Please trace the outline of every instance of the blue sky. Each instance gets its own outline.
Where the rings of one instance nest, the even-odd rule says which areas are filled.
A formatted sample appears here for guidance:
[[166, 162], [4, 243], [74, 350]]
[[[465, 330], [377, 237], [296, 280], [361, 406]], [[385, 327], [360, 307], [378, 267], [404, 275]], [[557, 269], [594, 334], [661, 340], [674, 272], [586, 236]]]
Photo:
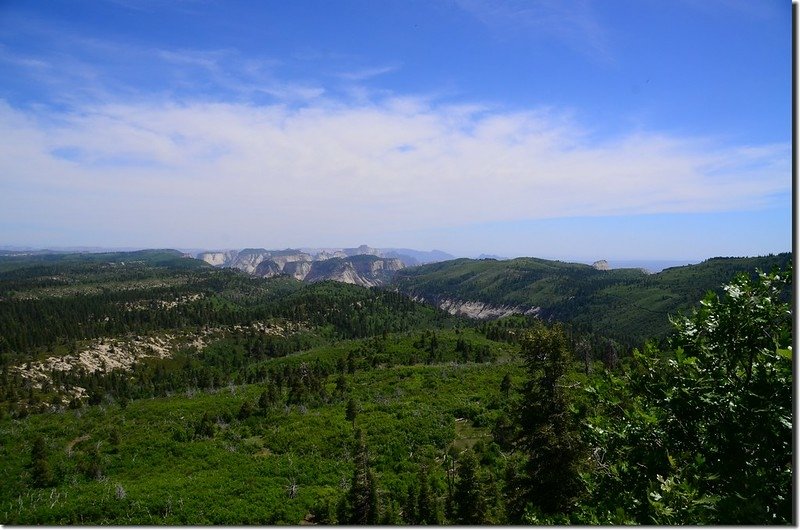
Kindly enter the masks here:
[[645, 0], [563, 1], [542, 0], [310, 1], [118, 0], [2, 1], [0, 7], [0, 244], [41, 246], [184, 247], [223, 248], [369, 245], [438, 249], [461, 255], [485, 253], [575, 259], [701, 259], [718, 255], [754, 255], [791, 249], [791, 3], [784, 1], [711, 0], [658, 2]]

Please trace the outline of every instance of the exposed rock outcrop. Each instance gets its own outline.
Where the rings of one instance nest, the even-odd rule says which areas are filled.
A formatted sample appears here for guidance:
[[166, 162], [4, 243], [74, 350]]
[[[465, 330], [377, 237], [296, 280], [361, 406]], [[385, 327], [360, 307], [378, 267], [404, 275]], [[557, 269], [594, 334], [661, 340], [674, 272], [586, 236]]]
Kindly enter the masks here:
[[251, 274], [255, 272], [256, 267], [263, 261], [271, 257], [271, 253], [265, 249], [242, 249], [228, 266], [230, 267], [239, 269]]
[[305, 276], [305, 281], [314, 282], [318, 281], [331, 280], [369, 287], [383, 285], [389, 282], [396, 271], [402, 269], [405, 265], [397, 258], [379, 258], [373, 255], [358, 255], [346, 258], [334, 258], [313, 263], [310, 272]]
[[[537, 315], [540, 311], [540, 307], [529, 307], [501, 305], [497, 306], [477, 301], [468, 301], [445, 299], [441, 299], [435, 305], [441, 309], [451, 314], [465, 316], [475, 319], [484, 320], [495, 319], [500, 318], [514, 314], [531, 315]], [[414, 300], [423, 301], [416, 298]]]
[[342, 251], [348, 256], [365, 255], [371, 255], [381, 257], [383, 257], [383, 252], [378, 249], [367, 246], [363, 244], [356, 248], [346, 248]]
[[236, 256], [223, 266], [235, 268], [242, 270], [248, 273], [267, 277], [274, 272], [269, 265], [262, 268], [262, 273], [257, 272], [258, 266], [263, 262], [269, 260], [281, 271], [288, 262], [303, 261], [312, 261], [312, 257], [308, 254], [294, 249], [289, 249], [278, 251], [271, 251], [264, 249], [242, 249]]
[[332, 280], [364, 286], [376, 286], [388, 283], [396, 272], [416, 260], [408, 256], [400, 256], [390, 251], [387, 256], [382, 256], [383, 251], [364, 245], [355, 248], [311, 250], [307, 252], [295, 249], [277, 250], [270, 250], [259, 248], [250, 248], [239, 251], [229, 251], [201, 252], [197, 257], [215, 266], [236, 268], [253, 275], [267, 278], [282, 275], [290, 276], [302, 281], [317, 281]]
[[308, 254], [303, 252], [291, 250], [284, 250], [286, 251], [271, 252], [270, 259], [280, 266], [283, 267], [290, 263], [301, 262], [310, 262], [314, 259]]
[[314, 258], [315, 261], [322, 261], [327, 259], [336, 258], [345, 258], [348, 256], [342, 251], [338, 250], [332, 251], [334, 250], [322, 250], [315, 255]]
[[202, 260], [214, 266], [221, 267], [228, 266], [239, 252], [235, 251], [221, 251], [219, 252], [203, 252], [197, 255], [197, 259]]
[[293, 277], [299, 280], [305, 280], [306, 277], [312, 269], [313, 265], [312, 261], [299, 261], [294, 261], [286, 262], [283, 268], [283, 273]]
[[606, 260], [598, 260], [593, 263], [592, 266], [594, 269], [602, 271], [606, 271], [611, 270], [610, 266]]

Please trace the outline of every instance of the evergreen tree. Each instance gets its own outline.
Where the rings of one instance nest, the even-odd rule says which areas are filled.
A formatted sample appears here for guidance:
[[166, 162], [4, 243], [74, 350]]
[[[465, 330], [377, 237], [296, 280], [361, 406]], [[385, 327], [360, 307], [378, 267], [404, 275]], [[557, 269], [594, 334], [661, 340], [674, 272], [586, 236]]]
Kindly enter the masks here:
[[345, 375], [341, 372], [336, 379], [336, 390], [339, 394], [343, 394], [347, 393], [349, 389]]
[[[543, 324], [536, 324], [523, 341], [522, 350], [529, 378], [524, 387], [525, 400], [521, 415], [522, 438], [521, 443], [527, 457], [525, 483], [521, 485], [527, 493], [526, 500], [545, 515], [568, 512], [580, 488], [578, 467], [581, 456], [581, 448], [578, 431], [569, 409], [570, 397], [567, 390], [571, 356], [567, 346], [567, 339], [560, 324], [549, 328]], [[519, 505], [513, 512], [521, 514]]]
[[31, 465], [31, 472], [33, 485], [37, 487], [46, 487], [52, 484], [53, 480], [53, 475], [51, 467], [48, 460], [45, 441], [43, 437], [40, 435], [35, 438], [32, 448], [31, 455], [32, 462]]
[[434, 493], [431, 488], [429, 470], [427, 466], [421, 465], [418, 472], [417, 479], [418, 488], [417, 505], [416, 514], [417, 512], [417, 520], [419, 524], [429, 524], [431, 525], [439, 523], [437, 515], [437, 505]]
[[473, 451], [468, 449], [460, 457], [458, 461], [458, 479], [455, 485], [453, 501], [455, 523], [462, 525], [479, 525], [485, 522], [487, 502], [478, 479], [478, 461]]
[[254, 408], [250, 401], [248, 399], [242, 403], [237, 416], [239, 420], [244, 420], [251, 416], [254, 412]]
[[272, 403], [272, 400], [270, 399], [270, 395], [268, 390], [264, 390], [259, 396], [258, 405], [260, 412], [264, 413], [268, 410]]
[[270, 405], [274, 405], [274, 404], [278, 403], [280, 397], [280, 386], [276, 383], [269, 384], [268, 389], [268, 401]]
[[378, 520], [378, 504], [376, 482], [372, 471], [369, 466], [369, 458], [363, 431], [357, 429], [355, 433], [355, 442], [353, 458], [355, 467], [348, 496], [349, 513], [348, 524], [376, 524]]
[[38, 435], [34, 440], [31, 451], [32, 461], [40, 459], [46, 458], [46, 444], [44, 439], [42, 435]]
[[455, 508], [454, 501], [456, 477], [457, 477], [457, 467], [458, 451], [452, 444], [446, 452], [444, 456], [444, 461], [447, 487], [445, 513], [447, 518], [452, 519], [455, 517]]
[[510, 374], [506, 373], [501, 381], [500, 388], [501, 393], [507, 398], [510, 392], [512, 384]]
[[357, 417], [358, 411], [358, 404], [356, 400], [351, 396], [346, 405], [345, 416], [346, 420], [351, 422], [355, 428], [355, 421]]
[[51, 467], [47, 459], [45, 458], [33, 461], [32, 470], [32, 480], [35, 487], [46, 487], [51, 485], [53, 481], [53, 475]]
[[212, 418], [208, 412], [204, 412], [203, 416], [197, 423], [195, 427], [195, 436], [198, 438], [213, 438], [214, 434], [214, 424]]
[[406, 493], [404, 509], [403, 514], [405, 522], [409, 524], [419, 524], [418, 511], [418, 504], [417, 500], [418, 484], [417, 482], [413, 482], [408, 485]]

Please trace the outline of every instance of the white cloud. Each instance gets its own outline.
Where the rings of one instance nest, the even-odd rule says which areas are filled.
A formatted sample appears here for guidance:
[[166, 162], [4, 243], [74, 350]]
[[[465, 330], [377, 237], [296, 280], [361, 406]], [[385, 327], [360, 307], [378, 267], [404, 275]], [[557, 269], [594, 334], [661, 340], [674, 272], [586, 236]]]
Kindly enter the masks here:
[[[477, 106], [445, 106], [414, 98], [390, 98], [377, 103], [353, 105], [320, 98], [300, 108], [284, 105], [148, 102], [87, 105], [73, 112], [43, 116], [0, 104], [0, 226], [11, 227], [23, 215], [67, 233], [93, 233], [122, 243], [206, 245], [236, 244], [329, 244], [373, 240], [385, 232], [464, 226], [479, 223], [576, 216], [626, 215], [675, 212], [709, 212], [750, 209], [768, 206], [775, 195], [790, 191], [789, 145], [721, 145], [707, 139], [683, 139], [643, 132], [600, 142], [592, 141], [578, 122], [554, 111], [509, 112]], [[13, 234], [0, 230], [0, 240], [11, 240]]]

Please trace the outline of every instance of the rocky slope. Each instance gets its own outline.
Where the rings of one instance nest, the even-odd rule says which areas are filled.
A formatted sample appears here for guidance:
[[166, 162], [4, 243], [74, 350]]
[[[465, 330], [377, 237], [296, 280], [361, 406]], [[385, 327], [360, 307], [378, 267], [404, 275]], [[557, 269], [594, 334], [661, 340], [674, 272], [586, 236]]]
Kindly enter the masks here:
[[406, 266], [402, 260], [396, 257], [380, 257], [381, 250], [362, 245], [361, 247], [340, 250], [330, 249], [321, 250], [313, 256], [309, 253], [294, 249], [289, 249], [278, 251], [262, 249], [245, 249], [240, 251], [214, 252], [205, 252], [198, 254], [197, 258], [218, 267], [229, 267], [236, 268], [253, 275], [267, 278], [282, 275], [290, 276], [298, 280], [312, 282], [331, 280], [369, 287], [383, 285], [390, 282], [395, 272], [402, 269]]
[[311, 262], [313, 259], [311, 255], [296, 249], [277, 250], [269, 250], [261, 248], [249, 248], [239, 251], [211, 252], [198, 253], [197, 258], [217, 267], [229, 267], [239, 269], [251, 274], [256, 274], [256, 270], [261, 263], [268, 260], [275, 264], [279, 273], [287, 263], [300, 261]]
[[345, 258], [333, 258], [322, 261], [313, 262], [308, 273], [303, 279], [310, 282], [331, 280], [369, 287], [383, 285], [391, 281], [395, 272], [404, 268], [403, 262], [396, 258], [382, 258], [372, 255], [358, 255]]
[[403, 268], [403, 264], [400, 260], [392, 258], [381, 258], [370, 255], [359, 255], [351, 257], [336, 258], [314, 261], [291, 261], [284, 263], [270, 259], [261, 262], [256, 268], [253, 274], [262, 277], [271, 277], [279, 275], [287, 275], [302, 281], [313, 282], [329, 280], [369, 287], [383, 285], [391, 280], [395, 272]]
[[312, 269], [314, 263], [318, 263], [320, 262], [300, 261], [285, 262], [281, 273], [289, 275], [299, 280], [305, 280], [307, 276]]
[[218, 267], [229, 266], [238, 253], [238, 251], [219, 251], [213, 252], [202, 252], [196, 255], [196, 258], [206, 262], [211, 265]]
[[468, 301], [451, 299], [445, 298], [431, 301], [421, 297], [414, 297], [415, 301], [430, 303], [447, 312], [453, 315], [464, 316], [475, 319], [484, 320], [501, 318], [515, 314], [532, 315], [538, 315], [541, 309], [538, 307], [531, 307], [507, 305], [495, 305], [477, 301]]
[[262, 273], [257, 273], [256, 269], [260, 263], [269, 260], [275, 262], [281, 271], [288, 262], [307, 261], [322, 261], [333, 258], [345, 258], [364, 255], [369, 255], [381, 258], [395, 258], [400, 260], [405, 267], [450, 260], [453, 256], [438, 250], [424, 251], [402, 248], [376, 248], [366, 245], [352, 248], [314, 248], [275, 250], [269, 250], [261, 248], [251, 248], [240, 250], [201, 251], [196, 253], [197, 258], [217, 267], [233, 267], [252, 274], [264, 275], [269, 273], [272, 268], [268, 265], [262, 266]]

